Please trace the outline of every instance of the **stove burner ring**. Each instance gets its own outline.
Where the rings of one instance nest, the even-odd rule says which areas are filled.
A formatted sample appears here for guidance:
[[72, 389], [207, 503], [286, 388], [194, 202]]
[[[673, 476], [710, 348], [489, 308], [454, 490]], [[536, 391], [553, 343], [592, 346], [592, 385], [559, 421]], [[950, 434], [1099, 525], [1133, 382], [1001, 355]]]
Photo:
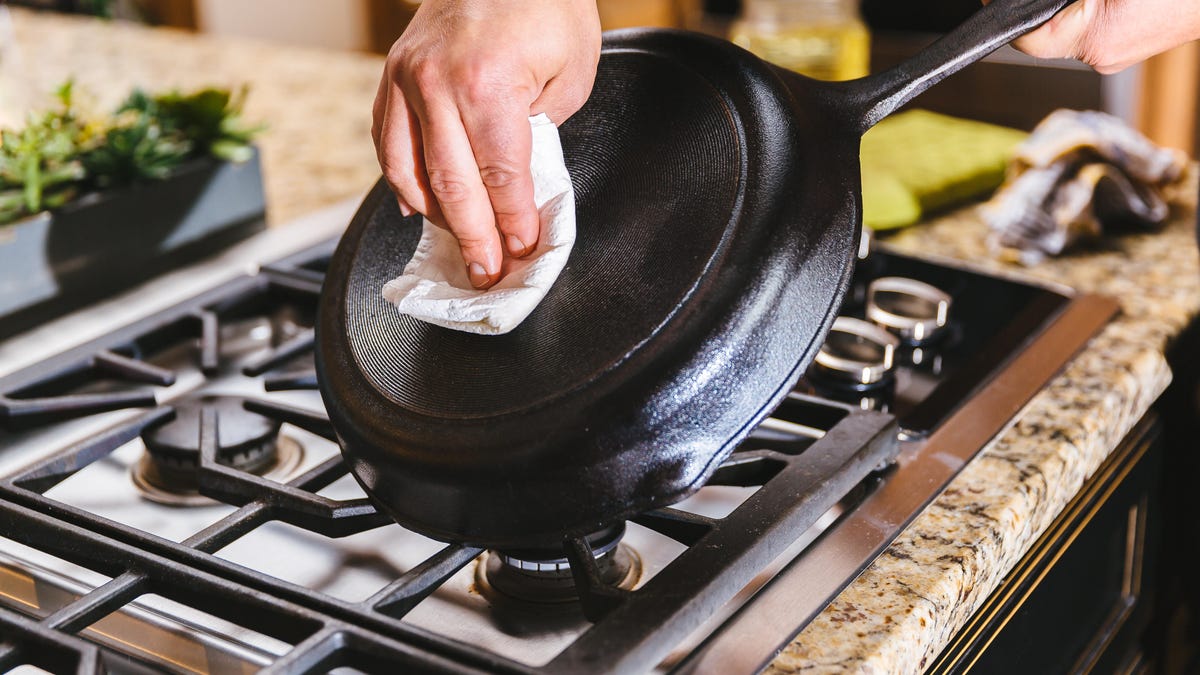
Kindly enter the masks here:
[[304, 451], [300, 443], [279, 433], [281, 423], [244, 409], [242, 398], [230, 396], [205, 396], [175, 405], [176, 416], [166, 422], [145, 430], [142, 436], [146, 451], [131, 471], [131, 479], [145, 498], [158, 503], [185, 506], [212, 504], [214, 500], [199, 494], [197, 475], [199, 465], [199, 432], [201, 411], [208, 406], [215, 407], [218, 414], [218, 438], [217, 457], [220, 462], [239, 470], [277, 480], [292, 474], [303, 459]]
[[[505, 552], [497, 551], [495, 555], [504, 564], [518, 569], [536, 573], [554, 573], [563, 571], [570, 572], [569, 562], [562, 550], [525, 550], [521, 551]], [[619, 545], [624, 534], [624, 525], [604, 530], [587, 538], [594, 556], [598, 560], [614, 551]]]
[[[477, 567], [476, 574], [477, 587], [495, 600], [523, 603], [531, 607], [575, 602], [578, 597], [569, 561], [560, 550], [510, 552], [488, 551]], [[624, 589], [632, 589], [641, 577], [641, 559], [634, 550], [621, 542], [625, 527], [621, 525], [588, 537], [602, 582], [608, 585]]]
[[951, 298], [947, 293], [927, 283], [903, 277], [881, 277], [871, 282], [867, 288], [866, 301], [866, 319], [891, 331], [910, 344], [920, 344], [930, 340], [941, 333], [948, 323]]
[[827, 382], [841, 384], [857, 389], [872, 388], [887, 383], [895, 367], [895, 352], [901, 342], [894, 336], [873, 323], [845, 316], [836, 318], [825, 341], [814, 360], [812, 374]]

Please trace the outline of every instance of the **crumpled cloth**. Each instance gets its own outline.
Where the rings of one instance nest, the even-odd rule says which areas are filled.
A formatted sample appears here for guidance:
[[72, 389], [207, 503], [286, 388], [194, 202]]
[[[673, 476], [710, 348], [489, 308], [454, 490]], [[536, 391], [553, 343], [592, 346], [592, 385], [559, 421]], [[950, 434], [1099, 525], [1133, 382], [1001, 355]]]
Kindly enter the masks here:
[[1162, 225], [1170, 214], [1172, 187], [1183, 178], [1188, 162], [1187, 156], [1179, 150], [1158, 147], [1118, 118], [1096, 111], [1059, 110], [1048, 116], [1016, 150], [1004, 185], [980, 210], [991, 231], [988, 244], [1003, 258], [1032, 266], [1048, 256], [1059, 255], [1081, 240], [1099, 237], [1108, 230], [1125, 227], [1149, 229]]
[[395, 305], [401, 313], [435, 325], [476, 334], [497, 335], [512, 331], [535, 309], [557, 279], [568, 260], [576, 235], [575, 199], [571, 179], [566, 168], [557, 128], [545, 114], [530, 118], [532, 141], [531, 169], [534, 187], [534, 200], [539, 212], [541, 234], [535, 251], [524, 259], [508, 259], [504, 278], [492, 287], [483, 291], [472, 287], [455, 236], [425, 219], [420, 241], [401, 276], [387, 283], [382, 290], [384, 298]]

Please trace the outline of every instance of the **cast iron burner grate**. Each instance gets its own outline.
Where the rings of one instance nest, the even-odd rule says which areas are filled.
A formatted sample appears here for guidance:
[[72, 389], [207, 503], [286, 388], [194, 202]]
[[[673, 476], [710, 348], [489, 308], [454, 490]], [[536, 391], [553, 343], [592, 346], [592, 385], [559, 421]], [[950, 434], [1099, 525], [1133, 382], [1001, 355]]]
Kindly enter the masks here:
[[[159, 538], [44, 496], [49, 489], [175, 414], [169, 406], [158, 408], [89, 439], [0, 482], [0, 535], [107, 575], [115, 579], [34, 626], [28, 640], [56, 640], [65, 648], [75, 648], [74, 632], [150, 590], [296, 645], [270, 668], [279, 672], [319, 672], [348, 660], [354, 644], [371, 645], [371, 653], [391, 667], [413, 667], [459, 673], [478, 668], [492, 672], [610, 672], [652, 669], [668, 650], [706, 619], [710, 609], [727, 601], [823, 514], [891, 458], [895, 451], [895, 421], [887, 415], [834, 405], [796, 395], [779, 409], [777, 428], [753, 435], [715, 474], [710, 485], [762, 486], [725, 518], [708, 518], [670, 507], [643, 514], [632, 521], [686, 545], [688, 549], [639, 589], [622, 589], [605, 582], [591, 545], [582, 537], [563, 541], [582, 611], [595, 625], [549, 663], [535, 668], [427, 632], [401, 621], [416, 605], [482, 553], [480, 549], [451, 543], [364, 601], [348, 602], [245, 568], [212, 555], [227, 544], [274, 520], [330, 537], [346, 536], [391, 522], [365, 499], [336, 501], [315, 493], [348, 472], [340, 457], [333, 458], [283, 485], [218, 462], [216, 439], [220, 433], [221, 409], [215, 401], [202, 402], [198, 430], [200, 457], [197, 476], [200, 493], [240, 508], [180, 544]], [[245, 409], [331, 439], [335, 437], [324, 415], [266, 401], [246, 401]]]
[[[789, 545], [838, 504], [874, 496], [875, 476], [897, 453], [897, 421], [890, 414], [795, 393], [720, 466], [708, 485], [756, 488], [738, 507], [718, 518], [676, 507], [640, 514], [628, 523], [678, 543], [683, 551], [638, 587], [623, 587], [596, 557], [604, 545], [578, 536], [564, 540], [561, 552], [544, 556], [572, 578], [577, 611], [591, 621], [579, 638], [542, 665], [530, 665], [473, 644], [469, 635], [454, 639], [405, 620], [435, 589], [471, 565], [486, 565], [496, 554], [461, 544], [445, 544], [365, 599], [340, 598], [221, 558], [217, 552], [261, 529], [283, 522], [319, 537], [341, 538], [393, 524], [365, 498], [337, 500], [317, 494], [349, 474], [339, 455], [282, 482], [244, 471], [222, 455], [217, 440], [229, 419], [248, 412], [335, 442], [334, 432], [323, 413], [269, 399], [267, 392], [314, 388], [311, 323], [330, 246], [293, 257], [30, 368], [0, 379], [0, 433], [27, 440], [44, 425], [129, 407], [120, 417], [96, 417], [100, 430], [0, 481], [0, 536], [103, 575], [110, 580], [40, 617], [0, 608], [0, 669], [28, 662], [55, 671], [97, 672], [112, 652], [80, 637], [87, 626], [151, 592], [290, 645], [267, 672], [321, 672], [344, 665], [366, 670], [529, 673], [646, 671], [655, 667], [718, 608], [789, 549]], [[46, 495], [53, 487], [177, 416], [176, 406], [192, 406], [196, 450], [195, 491], [235, 509], [182, 541], [171, 541]], [[1029, 317], [998, 345], [991, 324], [972, 320], [963, 324], [982, 337], [944, 342], [940, 356], [953, 367], [923, 404], [902, 406], [898, 393], [893, 410], [915, 429], [934, 428], [982, 379], [1029, 339], [1028, 325], [1053, 315], [1061, 298], [1039, 291], [1009, 291], [1004, 297], [1029, 307]], [[956, 270], [941, 272], [926, 264], [890, 255], [871, 264], [934, 282], [974, 283], [986, 298], [994, 295], [993, 281]], [[208, 379], [260, 378], [263, 396], [238, 401], [241, 411], [205, 396], [205, 382], [182, 383], [196, 371]], [[263, 315], [271, 317], [271, 346], [243, 353], [222, 342], [223, 326]], [[175, 373], [159, 355], [184, 344], [195, 363]], [[855, 577], [853, 571], [823, 587], [831, 598]]]
[[[316, 388], [316, 380], [310, 364], [276, 373], [270, 372], [311, 355], [314, 344], [312, 317], [320, 293], [324, 255], [303, 265], [293, 260], [264, 268], [255, 276], [242, 277], [202, 295], [69, 352], [65, 357], [51, 359], [6, 377], [0, 384], [0, 430], [19, 431], [48, 426], [68, 420], [116, 410], [157, 406], [160, 396], [150, 386], [170, 387], [176, 383], [178, 373], [153, 363], [156, 354], [194, 340], [194, 358], [199, 371], [209, 378], [235, 368], [248, 377], [271, 373], [263, 379], [268, 391]], [[271, 323], [273, 346], [246, 358], [223, 357], [222, 327], [253, 316]]]
[[[157, 355], [182, 343], [193, 344], [195, 364], [205, 377], [261, 377], [264, 390], [313, 389], [311, 316], [320, 288], [323, 256], [306, 253], [233, 282], [52, 360], [0, 380], [0, 427], [25, 429], [123, 408], [147, 407], [0, 481], [0, 535], [107, 576], [112, 580], [43, 618], [0, 612], [0, 665], [18, 664], [54, 654], [54, 671], [69, 663], [81, 672], [95, 672], [109, 652], [79, 637], [80, 630], [150, 591], [294, 645], [267, 669], [276, 672], [322, 672], [337, 665], [450, 672], [584, 672], [649, 670], [824, 514], [891, 460], [896, 451], [896, 427], [890, 416], [794, 394], [776, 413], [773, 427], [760, 429], [717, 470], [710, 485], [761, 486], [730, 514], [716, 519], [672, 507], [645, 513], [630, 521], [683, 545], [685, 550], [638, 588], [623, 587], [605, 567], [607, 556], [582, 537], [566, 538], [559, 554], [579, 610], [593, 625], [544, 666], [532, 666], [423, 629], [403, 618], [450, 577], [487, 556], [479, 548], [449, 543], [363, 601], [349, 601], [250, 569], [215, 554], [267, 524], [284, 523], [324, 537], [343, 537], [391, 524], [366, 498], [335, 500], [317, 493], [349, 473], [338, 455], [282, 483], [254, 473], [254, 465], [284, 423], [335, 442], [334, 433], [324, 414], [264, 399], [244, 400], [212, 395], [169, 393], [177, 374], [156, 364]], [[181, 542], [167, 540], [46, 495], [54, 486], [140, 437], [151, 452], [172, 456], [197, 451], [178, 467], [191, 474], [196, 492], [237, 509]], [[273, 311], [284, 305], [289, 330], [277, 331], [270, 350], [230, 357], [221, 341], [222, 325]], [[253, 418], [259, 432], [238, 433], [238, 453], [222, 446], [225, 424], [243, 431]]]

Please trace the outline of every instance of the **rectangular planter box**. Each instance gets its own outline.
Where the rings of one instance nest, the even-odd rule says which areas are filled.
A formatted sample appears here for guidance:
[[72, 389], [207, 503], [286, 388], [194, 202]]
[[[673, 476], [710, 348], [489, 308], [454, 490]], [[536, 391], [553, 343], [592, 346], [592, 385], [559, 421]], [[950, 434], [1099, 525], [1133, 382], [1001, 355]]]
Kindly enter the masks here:
[[222, 249], [265, 227], [265, 200], [258, 152], [248, 162], [233, 164], [206, 158], [189, 161], [164, 181], [144, 182], [116, 190], [88, 194], [56, 211], [40, 213], [0, 228], [0, 338], [7, 337]]

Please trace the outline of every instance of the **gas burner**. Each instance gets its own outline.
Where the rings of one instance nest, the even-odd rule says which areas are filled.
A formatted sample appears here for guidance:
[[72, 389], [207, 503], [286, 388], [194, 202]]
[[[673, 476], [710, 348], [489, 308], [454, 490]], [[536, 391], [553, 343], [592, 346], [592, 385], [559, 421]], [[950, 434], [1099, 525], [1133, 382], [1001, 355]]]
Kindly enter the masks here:
[[246, 410], [243, 406], [244, 399], [233, 396], [207, 395], [175, 404], [175, 415], [166, 422], [146, 429], [141, 436], [147, 450], [131, 472], [132, 479], [145, 498], [162, 504], [187, 506], [213, 504], [213, 500], [201, 494], [198, 489], [200, 416], [205, 407], [214, 407], [218, 416], [217, 460], [221, 463], [245, 472], [275, 479], [291, 474], [303, 459], [303, 447], [296, 441], [280, 434], [280, 422]]
[[872, 323], [851, 317], [837, 317], [814, 361], [809, 373], [823, 384], [859, 391], [875, 389], [885, 385], [891, 380], [895, 362], [895, 352], [899, 345], [899, 340], [889, 332]]
[[948, 322], [951, 299], [948, 294], [930, 284], [904, 277], [881, 277], [871, 282], [867, 288], [866, 303], [866, 318], [871, 321], [899, 335], [902, 339], [911, 344], [920, 344], [928, 341], [940, 334]]
[[[502, 552], [488, 551], [478, 565], [476, 572], [477, 586], [495, 600], [524, 603], [531, 607], [572, 603], [579, 598], [570, 563], [561, 548]], [[633, 588], [640, 579], [642, 564], [635, 550], [621, 542], [625, 529], [624, 525], [619, 525], [587, 537], [600, 574], [600, 579], [605, 585], [628, 590]]]

